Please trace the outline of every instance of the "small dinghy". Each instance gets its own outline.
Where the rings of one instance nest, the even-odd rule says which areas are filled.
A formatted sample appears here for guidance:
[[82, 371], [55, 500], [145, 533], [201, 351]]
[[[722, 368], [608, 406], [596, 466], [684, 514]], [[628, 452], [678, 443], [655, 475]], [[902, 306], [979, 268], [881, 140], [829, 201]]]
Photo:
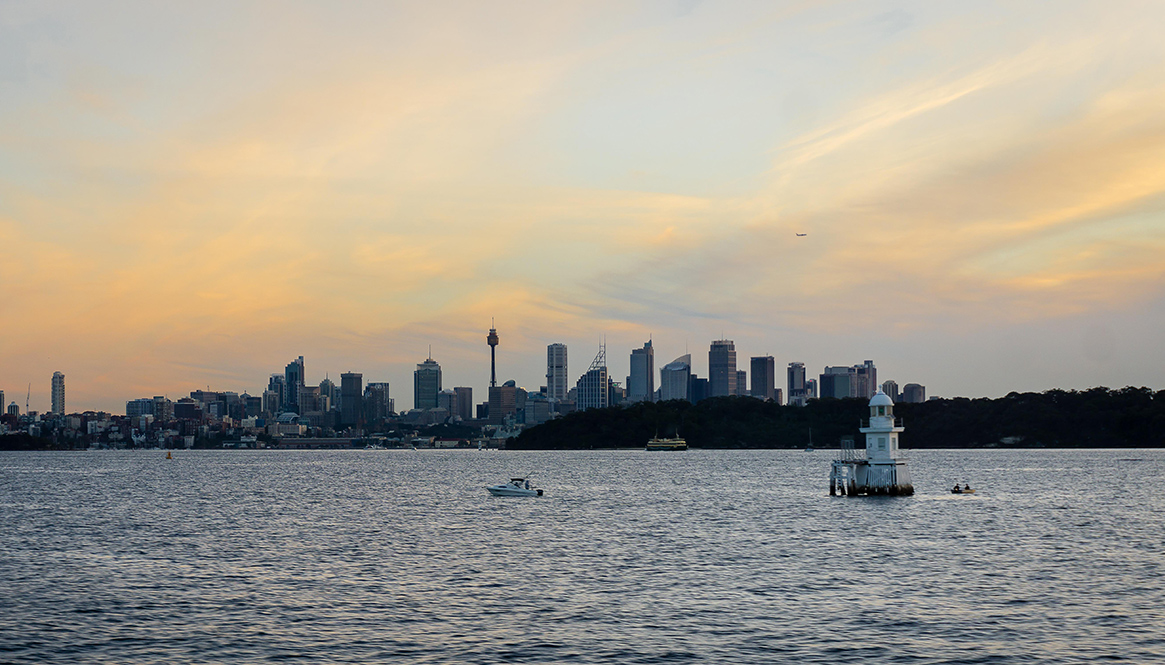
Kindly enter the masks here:
[[508, 483], [494, 486], [487, 486], [486, 489], [494, 496], [519, 497], [531, 497], [543, 495], [543, 489], [531, 489], [528, 478], [511, 478]]

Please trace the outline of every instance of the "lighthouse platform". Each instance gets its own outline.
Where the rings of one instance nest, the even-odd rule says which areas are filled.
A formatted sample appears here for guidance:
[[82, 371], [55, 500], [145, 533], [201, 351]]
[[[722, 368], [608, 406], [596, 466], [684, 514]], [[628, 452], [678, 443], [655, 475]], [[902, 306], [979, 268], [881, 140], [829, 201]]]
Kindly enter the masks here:
[[862, 423], [859, 431], [866, 435], [866, 446], [863, 454], [855, 450], [852, 440], [843, 441], [839, 458], [833, 461], [830, 476], [830, 494], [848, 496], [908, 496], [914, 493], [909, 470], [906, 459], [899, 456], [898, 436], [904, 429], [900, 421], [894, 418], [892, 400], [880, 390], [869, 400], [870, 419]]

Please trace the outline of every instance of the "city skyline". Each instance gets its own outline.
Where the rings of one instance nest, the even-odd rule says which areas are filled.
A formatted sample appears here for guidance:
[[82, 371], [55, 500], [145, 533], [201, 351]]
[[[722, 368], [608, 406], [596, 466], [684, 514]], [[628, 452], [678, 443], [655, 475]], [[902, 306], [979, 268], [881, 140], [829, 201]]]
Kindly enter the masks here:
[[379, 5], [51, 5], [19, 2], [0, 5], [0, 279], [0, 386], [10, 402], [48, 412], [53, 371], [68, 376], [67, 409], [120, 411], [128, 400], [208, 389], [261, 394], [270, 376], [304, 355], [307, 386], [348, 371], [391, 385], [398, 408], [413, 403], [411, 374], [431, 344], [446, 384], [488, 395], [488, 350], [481, 337], [496, 316], [498, 377], [535, 390], [545, 382], [547, 344], [573, 346], [570, 387], [605, 338], [610, 377], [629, 377], [629, 352], [650, 339], [660, 362], [689, 353], [703, 379], [709, 340], [734, 339], [740, 369], [754, 355], [805, 363], [809, 375], [874, 358], [881, 377], [926, 386], [928, 396], [998, 397], [1013, 391], [1164, 385], [1165, 256], [1165, 48], [1155, 29], [1165, 18], [1162, 4], [1068, 2], [1051, 6], [900, 2], [723, 4], [691, 2], [510, 4], [386, 3]]

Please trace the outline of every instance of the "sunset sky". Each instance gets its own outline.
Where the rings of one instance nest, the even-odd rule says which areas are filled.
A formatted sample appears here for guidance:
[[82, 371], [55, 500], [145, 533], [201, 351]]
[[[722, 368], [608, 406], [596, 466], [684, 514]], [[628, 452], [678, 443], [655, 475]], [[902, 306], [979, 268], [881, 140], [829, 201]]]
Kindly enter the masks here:
[[612, 376], [624, 380], [630, 350], [653, 338], [658, 368], [688, 350], [703, 377], [711, 339], [734, 339], [742, 369], [753, 355], [774, 355], [779, 369], [801, 360], [815, 376], [824, 366], [876, 361], [880, 379], [923, 383], [929, 395], [998, 397], [1014, 390], [1165, 385], [1165, 7], [1158, 2], [670, 2], [0, 2], [0, 390], [22, 406], [30, 382], [32, 409], [46, 411], [53, 371], [66, 374], [69, 410], [102, 409], [124, 414], [125, 400], [206, 388], [261, 394], [269, 375], [303, 354], [309, 383], [350, 370], [391, 384], [398, 410], [412, 407], [412, 370], [432, 351], [448, 387], [469, 385], [483, 402], [489, 377], [488, 328], [497, 320], [499, 375], [533, 391], [545, 383], [546, 344], [567, 343], [572, 381], [584, 371], [605, 337]]

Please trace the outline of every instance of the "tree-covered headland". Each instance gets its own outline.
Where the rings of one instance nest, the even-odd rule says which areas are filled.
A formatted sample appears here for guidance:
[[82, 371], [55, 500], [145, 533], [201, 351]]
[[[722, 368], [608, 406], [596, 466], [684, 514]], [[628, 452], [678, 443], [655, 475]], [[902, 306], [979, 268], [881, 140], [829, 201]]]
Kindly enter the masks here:
[[[1100, 387], [1082, 391], [1051, 390], [1040, 393], [1013, 393], [998, 399], [937, 399], [915, 404], [895, 404], [895, 414], [906, 428], [900, 439], [902, 448], [1165, 447], [1165, 391], [1128, 387], [1116, 390]], [[642, 448], [650, 437], [683, 437], [691, 448], [805, 448], [811, 437], [815, 447], [837, 447], [842, 437], [853, 437], [860, 448], [865, 442], [858, 430], [861, 421], [869, 417], [866, 399], [813, 399], [804, 407], [784, 406], [748, 397], [717, 397], [694, 404], [680, 400], [581, 411], [526, 430], [506, 444], [514, 449]]]

